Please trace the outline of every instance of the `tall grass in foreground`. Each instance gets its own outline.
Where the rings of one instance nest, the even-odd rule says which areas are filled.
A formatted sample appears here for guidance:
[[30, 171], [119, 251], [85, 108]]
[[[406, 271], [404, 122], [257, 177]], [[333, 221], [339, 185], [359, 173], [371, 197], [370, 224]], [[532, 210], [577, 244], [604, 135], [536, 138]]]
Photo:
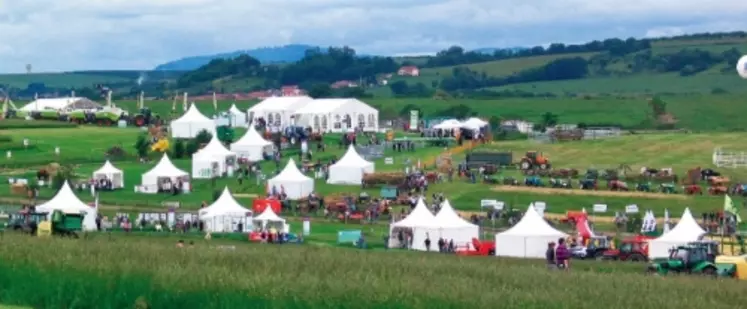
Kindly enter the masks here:
[[19, 235], [5, 235], [0, 242], [0, 303], [40, 308], [350, 308], [620, 308], [736, 308], [746, 301], [745, 284], [729, 280], [712, 280], [696, 278], [660, 278], [641, 275], [643, 264], [576, 263], [572, 273], [548, 272], [540, 261], [487, 258], [464, 258], [435, 254], [370, 252], [305, 246], [239, 245], [233, 250], [222, 249], [208, 242], [199, 242], [192, 248], [176, 249], [171, 242], [125, 238], [74, 240], [29, 238]]

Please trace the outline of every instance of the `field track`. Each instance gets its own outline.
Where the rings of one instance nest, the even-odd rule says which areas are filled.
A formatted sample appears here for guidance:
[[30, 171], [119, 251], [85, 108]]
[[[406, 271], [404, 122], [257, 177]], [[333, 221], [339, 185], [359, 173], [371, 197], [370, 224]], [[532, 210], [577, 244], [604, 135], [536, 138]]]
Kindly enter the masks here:
[[687, 200], [688, 196], [681, 194], [668, 194], [660, 193], [638, 192], [605, 191], [596, 191], [576, 189], [566, 189], [544, 188], [513, 186], [495, 186], [490, 190], [501, 192], [520, 192], [541, 194], [550, 195], [582, 195], [593, 196], [616, 197], [654, 198], [659, 199]]

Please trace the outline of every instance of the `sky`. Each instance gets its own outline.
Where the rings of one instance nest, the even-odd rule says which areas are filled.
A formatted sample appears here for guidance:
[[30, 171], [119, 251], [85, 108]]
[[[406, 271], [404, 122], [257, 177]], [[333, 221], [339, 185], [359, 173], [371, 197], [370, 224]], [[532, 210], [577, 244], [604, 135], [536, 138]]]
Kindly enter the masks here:
[[747, 1], [740, 0], [401, 0], [45, 0], [0, 0], [0, 73], [25, 72], [28, 63], [34, 72], [47, 72], [80, 70], [151, 69], [159, 64], [184, 57], [295, 43], [325, 46], [351, 46], [361, 54], [392, 55], [432, 53], [456, 44], [467, 48], [533, 46], [557, 42], [578, 43], [613, 37], [652, 37], [704, 32], [747, 30]]

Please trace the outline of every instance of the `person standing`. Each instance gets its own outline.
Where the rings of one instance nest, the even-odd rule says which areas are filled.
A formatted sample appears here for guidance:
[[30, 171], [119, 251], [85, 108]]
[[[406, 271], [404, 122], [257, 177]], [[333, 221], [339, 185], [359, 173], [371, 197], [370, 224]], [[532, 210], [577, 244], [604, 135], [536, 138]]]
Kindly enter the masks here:
[[558, 267], [562, 269], [568, 269], [569, 265], [570, 253], [565, 243], [565, 239], [561, 237], [558, 241], [558, 245], [556, 249], [555, 256], [557, 263]]
[[557, 262], [555, 256], [556, 251], [555, 244], [554, 242], [550, 242], [549, 244], [548, 242], [548, 247], [546, 253], [546, 260], [547, 268], [551, 270], [557, 269]]
[[426, 238], [424, 242], [425, 243], [426, 251], [430, 252], [431, 241], [428, 233], [426, 233]]

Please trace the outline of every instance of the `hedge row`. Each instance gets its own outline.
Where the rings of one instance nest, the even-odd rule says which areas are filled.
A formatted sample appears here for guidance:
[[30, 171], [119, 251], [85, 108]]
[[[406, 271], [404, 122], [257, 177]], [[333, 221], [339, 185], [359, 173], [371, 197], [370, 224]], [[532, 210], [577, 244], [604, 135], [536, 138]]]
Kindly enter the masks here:
[[57, 121], [51, 121], [29, 120], [9, 119], [7, 120], [0, 121], [0, 130], [5, 129], [18, 129], [59, 128], [72, 128], [77, 127], [77, 124], [67, 122]]

